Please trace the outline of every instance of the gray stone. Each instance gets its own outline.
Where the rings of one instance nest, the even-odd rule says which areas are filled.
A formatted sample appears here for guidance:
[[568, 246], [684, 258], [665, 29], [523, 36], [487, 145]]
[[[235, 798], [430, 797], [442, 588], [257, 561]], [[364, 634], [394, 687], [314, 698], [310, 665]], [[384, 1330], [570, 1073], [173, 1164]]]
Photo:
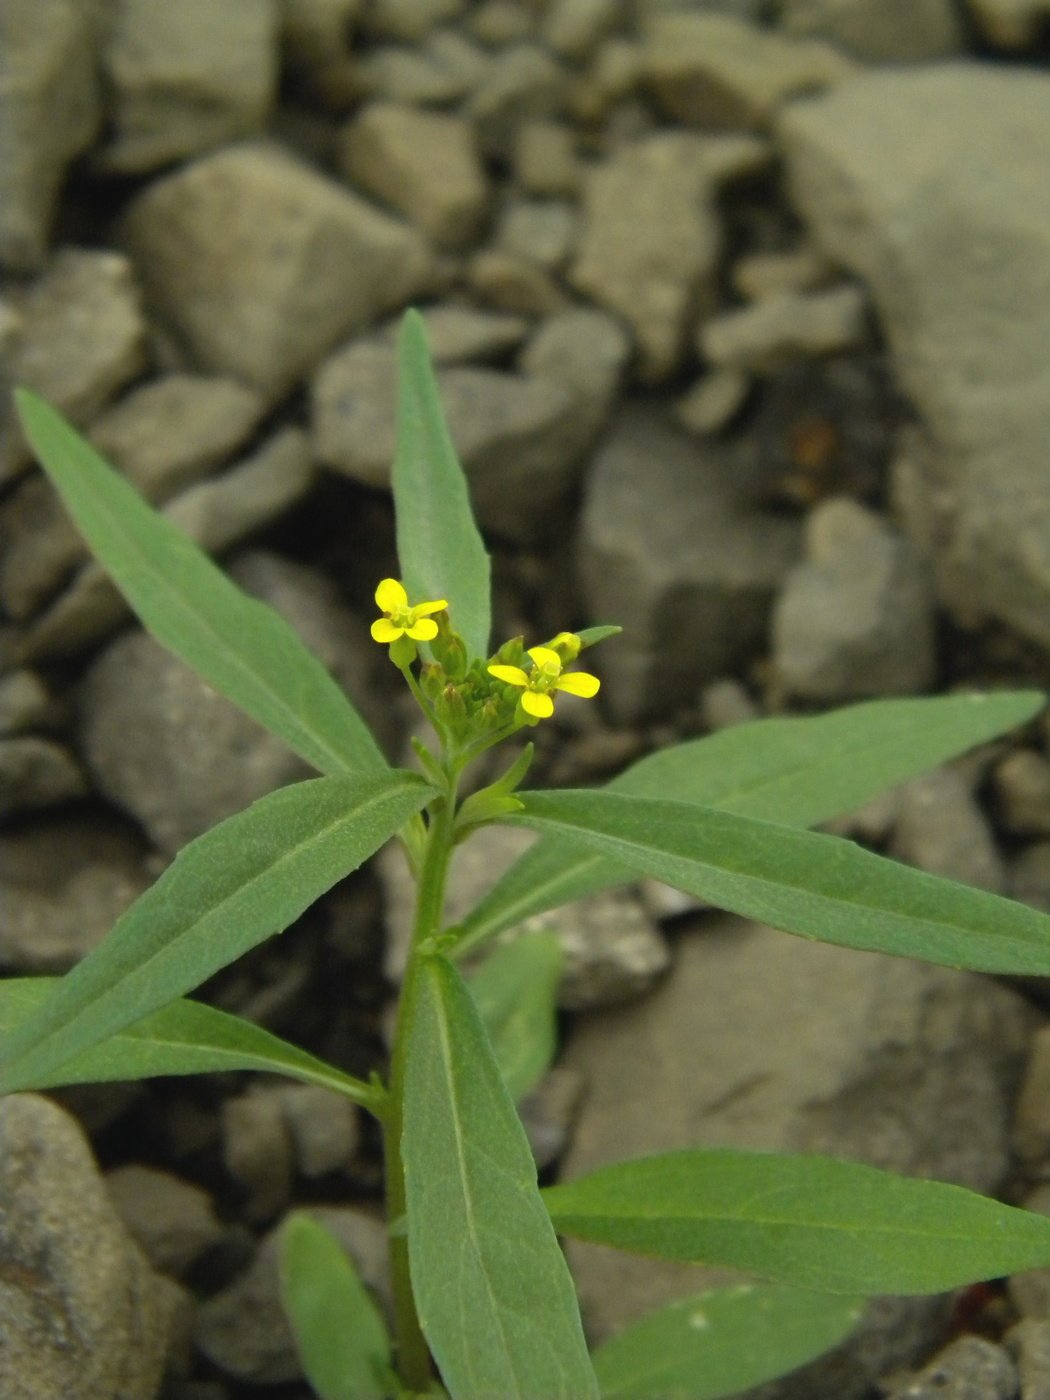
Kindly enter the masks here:
[[174, 5], [156, 4], [154, 0], [118, 0], [112, 7], [101, 58], [108, 93], [111, 134], [97, 158], [104, 168], [131, 174], [148, 171], [262, 130], [275, 93], [277, 77], [277, 0], [181, 0]]
[[242, 447], [261, 421], [265, 406], [261, 394], [232, 379], [174, 372], [136, 389], [93, 423], [89, 436], [93, 444], [152, 501], [163, 501], [212, 472]]
[[[1050, 1320], [1050, 1268], [1044, 1267], [1013, 1274], [1008, 1281], [1008, 1294], [1011, 1301], [1024, 1318], [1032, 1318]], [[1023, 1208], [1045, 1215], [1050, 1214], [1050, 1184], [1043, 1183], [1023, 1201]]]
[[513, 159], [515, 178], [525, 193], [541, 197], [573, 197], [579, 192], [582, 176], [581, 167], [576, 154], [574, 131], [567, 124], [551, 120], [537, 119], [523, 123], [517, 130]]
[[28, 669], [21, 669], [0, 677], [0, 736], [7, 737], [34, 729], [50, 727], [58, 708], [42, 679], [34, 672]]
[[570, 60], [578, 62], [583, 61], [597, 44], [619, 22], [621, 9], [620, 0], [553, 0], [545, 12], [542, 34], [544, 41], [553, 51]]
[[935, 620], [931, 583], [911, 544], [871, 510], [843, 496], [824, 502], [809, 515], [806, 530], [806, 559], [787, 575], [772, 616], [772, 655], [779, 679], [789, 694], [812, 700], [841, 701], [879, 695], [910, 694], [927, 690], [935, 677]]
[[761, 717], [761, 711], [744, 686], [737, 680], [724, 676], [704, 686], [700, 695], [700, 712], [703, 725], [710, 731], [716, 731], [736, 724], [748, 722]]
[[1016, 856], [1009, 866], [1006, 879], [1006, 891], [1010, 897], [1050, 914], [1050, 841], [1032, 843]]
[[564, 104], [566, 91], [566, 73], [547, 50], [538, 45], [526, 42], [508, 46], [496, 54], [467, 104], [466, 113], [474, 124], [485, 155], [509, 158], [513, 150], [518, 127], [527, 120], [558, 116]]
[[887, 1400], [1017, 1400], [1019, 1384], [1018, 1369], [1008, 1351], [981, 1337], [972, 1335], [957, 1338], [914, 1377], [889, 1393]]
[[641, 376], [652, 381], [666, 376], [676, 367], [685, 348], [687, 326], [697, 311], [713, 304], [719, 230], [710, 200], [711, 192], [701, 139], [685, 132], [664, 132], [630, 143], [588, 171], [585, 179], [580, 250], [569, 274], [574, 287], [628, 321], [638, 342]]
[[422, 46], [410, 49], [391, 45], [379, 46], [358, 61], [355, 71], [359, 84], [367, 94], [396, 102], [424, 105], [452, 103], [468, 97], [483, 80], [488, 71], [490, 59], [463, 35], [455, 31], [438, 31]]
[[323, 105], [345, 106], [345, 98], [355, 96], [356, 83], [350, 56], [352, 31], [361, 7], [361, 0], [282, 0], [280, 8], [282, 54], [294, 79]]
[[867, 281], [893, 352], [900, 383], [925, 422], [924, 449], [898, 465], [894, 490], [906, 530], [934, 557], [941, 600], [961, 615], [998, 617], [1044, 645], [1050, 640], [1050, 497], [1045, 488], [1045, 445], [1050, 429], [1050, 379], [1044, 359], [1050, 331], [1050, 80], [1042, 73], [949, 62], [918, 70], [870, 72], [831, 94], [791, 105], [778, 124], [795, 204], [826, 252]]
[[[196, 1314], [193, 1336], [197, 1349], [229, 1376], [259, 1384], [277, 1384], [302, 1378], [302, 1370], [295, 1342], [280, 1302], [279, 1285], [280, 1226], [267, 1234], [247, 1271], [225, 1289], [201, 1305]], [[383, 1299], [389, 1294], [386, 1227], [380, 1220], [348, 1208], [314, 1207], [306, 1213], [333, 1233], [355, 1265], [363, 1282]]]
[[574, 208], [569, 204], [558, 201], [518, 200], [507, 205], [501, 214], [496, 233], [496, 244], [512, 254], [532, 261], [555, 272], [568, 260], [576, 241], [577, 217]]
[[368, 32], [378, 37], [397, 40], [410, 44], [422, 43], [436, 26], [457, 17], [463, 8], [463, 0], [366, 0], [362, 7], [361, 22]]
[[1034, 46], [1038, 38], [1041, 26], [1045, 25], [1050, 14], [1050, 0], [968, 0], [968, 5], [985, 37], [996, 46], [1009, 50], [1019, 50]]
[[756, 512], [747, 497], [734, 447], [700, 443], [671, 426], [657, 407], [638, 402], [623, 409], [588, 471], [581, 523], [580, 568], [589, 618], [614, 620], [625, 629], [615, 643], [595, 653], [594, 669], [602, 674], [604, 706], [620, 724], [667, 714], [692, 699], [698, 686], [735, 669], [763, 644], [773, 596], [799, 554], [800, 532], [796, 522]]
[[1011, 1328], [1004, 1338], [1004, 1344], [1016, 1361], [1020, 1380], [1020, 1400], [1050, 1400], [1050, 1321], [1045, 1319], [1025, 1318]]
[[273, 146], [245, 145], [216, 152], [149, 186], [132, 204], [125, 221], [126, 238], [153, 304], [182, 337], [202, 368], [240, 378], [276, 399], [336, 341], [420, 293], [431, 273], [431, 259], [420, 235]]
[[[727, 916], [708, 917], [679, 941], [674, 969], [661, 986], [643, 1001], [578, 1019], [561, 1062], [585, 1075], [589, 1089], [563, 1169], [567, 1180], [619, 1159], [696, 1146], [827, 1153], [914, 1175], [939, 1177], [981, 1191], [995, 1190], [1008, 1166], [1008, 1112], [1035, 1015], [1018, 995], [979, 975], [799, 939]], [[590, 1336], [596, 1341], [646, 1310], [725, 1278], [724, 1272], [653, 1261], [573, 1242], [568, 1248]], [[900, 1336], [914, 1320], [910, 1302], [890, 1304], [891, 1324], [875, 1347], [865, 1327], [838, 1362], [838, 1384], [800, 1388], [799, 1395], [830, 1394], [860, 1400], [875, 1377], [922, 1354], [900, 1355]], [[929, 1346], [928, 1328], [917, 1339]]]
[[224, 1238], [225, 1228], [216, 1215], [212, 1199], [206, 1191], [167, 1172], [137, 1164], [131, 1164], [106, 1172], [104, 1180], [111, 1200], [125, 1227], [156, 1269], [180, 1277], [208, 1250]]
[[[525, 318], [482, 310], [471, 306], [449, 303], [429, 307], [421, 311], [432, 361], [437, 366], [484, 362], [501, 358], [518, 347], [528, 334], [531, 325]], [[380, 332], [378, 339], [387, 344], [395, 344], [400, 326], [400, 319], [391, 323]]]
[[827, 258], [812, 245], [803, 244], [793, 250], [784, 252], [757, 252], [743, 255], [733, 265], [731, 277], [734, 288], [745, 300], [756, 301], [787, 292], [804, 292], [813, 290], [830, 280], [833, 269]]
[[993, 783], [997, 818], [1011, 834], [1050, 837], [1050, 763], [1045, 756], [1030, 749], [1020, 748], [1009, 753], [995, 766]]
[[654, 16], [646, 32], [643, 59], [644, 74], [666, 113], [680, 122], [706, 128], [765, 128], [781, 104], [796, 94], [819, 90], [842, 80], [852, 69], [845, 56], [819, 40], [791, 39], [727, 15], [686, 10], [673, 10]]
[[1013, 1147], [1023, 1165], [1030, 1170], [1042, 1167], [1050, 1157], [1050, 1027], [1044, 1025], [1035, 1035], [1014, 1110], [1013, 1131]]
[[483, 0], [470, 14], [468, 22], [471, 34], [488, 47], [498, 49], [533, 37], [536, 27], [536, 16], [522, 0]]
[[951, 0], [786, 0], [779, 13], [780, 24], [789, 34], [827, 38], [856, 58], [876, 63], [922, 62], [956, 55], [964, 48], [964, 37], [959, 15]]
[[574, 308], [550, 317], [540, 324], [519, 358], [519, 367], [526, 375], [558, 384], [569, 391], [575, 399], [574, 412], [561, 448], [567, 460], [577, 462], [591, 447], [606, 424], [630, 358], [631, 341], [622, 324], [613, 316], [593, 308]]
[[572, 304], [561, 287], [548, 272], [530, 260], [497, 248], [486, 248], [476, 253], [467, 270], [467, 285], [483, 304], [511, 314], [534, 317], [547, 316], [568, 308]]
[[360, 1135], [357, 1107], [346, 1096], [318, 1085], [296, 1084], [279, 1090], [279, 1101], [285, 1125], [291, 1138], [296, 1169], [305, 1177], [311, 1178], [346, 1169], [357, 1151]]
[[751, 382], [747, 374], [738, 369], [726, 368], [705, 374], [675, 404], [676, 419], [688, 431], [699, 436], [706, 436], [719, 432], [733, 420], [750, 394]]
[[186, 1297], [175, 1283], [154, 1274], [122, 1226], [93, 1161], [89, 1144], [75, 1121], [54, 1103], [36, 1095], [18, 1094], [0, 1101], [0, 1253], [4, 1266], [0, 1289], [0, 1312], [4, 1320], [4, 1344], [0, 1351], [0, 1391], [7, 1400], [154, 1400], [160, 1387], [167, 1348]]
[[59, 589], [86, 554], [86, 546], [49, 479], [42, 474], [34, 474], [19, 484], [0, 505], [0, 602], [10, 619], [21, 620], [30, 617]]
[[0, 930], [0, 966], [22, 976], [63, 973], [100, 942], [116, 920], [150, 884], [155, 873], [148, 867], [142, 842], [125, 825], [95, 813], [90, 817], [59, 817], [19, 825], [19, 829], [0, 835], [0, 905], [4, 909]]
[[958, 770], [950, 766], [931, 771], [900, 786], [901, 802], [891, 846], [892, 855], [930, 873], [998, 892], [1004, 884], [1004, 867], [986, 817], [972, 796], [971, 786]]
[[22, 813], [43, 809], [88, 794], [88, 784], [80, 766], [66, 748], [53, 740], [35, 736], [20, 736], [0, 739], [0, 820]]
[[221, 1111], [223, 1165], [245, 1195], [241, 1210], [247, 1219], [256, 1223], [270, 1221], [286, 1206], [291, 1194], [294, 1164], [293, 1146], [282, 1102], [283, 1088], [268, 1084], [255, 1084], [246, 1093], [222, 1100]]
[[547, 1071], [534, 1090], [522, 1098], [518, 1106], [520, 1116], [531, 1146], [537, 1167], [541, 1171], [554, 1163], [563, 1153], [571, 1137], [571, 1133], [586, 1087], [581, 1076], [573, 1071], [557, 1066]]
[[345, 127], [340, 144], [340, 168], [348, 180], [405, 215], [441, 249], [456, 250], [470, 246], [477, 238], [490, 196], [469, 123], [458, 116], [421, 111], [405, 105], [380, 101], [367, 106]]
[[770, 373], [794, 359], [827, 355], [860, 347], [866, 338], [866, 298], [862, 289], [851, 284], [813, 293], [785, 292], [764, 299], [748, 307], [727, 311], [705, 321], [698, 332], [698, 347], [705, 358], [714, 366]]
[[91, 146], [100, 116], [92, 18], [88, 7], [73, 0], [7, 0], [4, 13], [4, 79], [0, 102], [0, 129], [3, 135], [4, 158], [0, 163], [0, 265], [13, 271], [31, 271], [43, 262], [59, 191], [70, 160]]

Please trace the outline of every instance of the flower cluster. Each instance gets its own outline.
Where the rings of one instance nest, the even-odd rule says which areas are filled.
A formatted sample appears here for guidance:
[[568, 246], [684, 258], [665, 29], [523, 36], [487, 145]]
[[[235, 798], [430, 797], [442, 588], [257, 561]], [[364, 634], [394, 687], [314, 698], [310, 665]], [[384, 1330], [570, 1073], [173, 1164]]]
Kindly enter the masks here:
[[518, 667], [498, 664], [487, 666], [488, 673], [509, 684], [522, 689], [520, 700], [521, 707], [529, 715], [537, 719], [551, 717], [554, 708], [552, 693], [559, 690], [589, 699], [597, 693], [600, 683], [597, 677], [585, 672], [562, 673], [563, 658], [550, 647], [538, 646], [528, 650], [527, 655], [534, 663], [529, 673]]

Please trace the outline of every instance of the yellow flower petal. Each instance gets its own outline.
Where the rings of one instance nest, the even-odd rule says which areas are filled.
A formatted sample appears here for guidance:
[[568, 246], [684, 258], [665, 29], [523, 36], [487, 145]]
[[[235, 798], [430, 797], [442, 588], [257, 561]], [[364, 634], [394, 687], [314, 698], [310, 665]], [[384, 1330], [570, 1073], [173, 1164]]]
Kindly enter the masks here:
[[518, 667], [498, 664], [488, 666], [488, 672], [497, 678], [515, 686], [526, 687], [529, 679], [526, 673]]
[[558, 653], [546, 647], [539, 646], [529, 649], [528, 654], [537, 665], [541, 667], [548, 664], [553, 663], [560, 669], [562, 663]]
[[421, 616], [438, 612], [448, 608], [447, 600], [436, 600], [415, 605], [411, 610], [414, 615]]
[[408, 601], [407, 594], [403, 586], [397, 579], [388, 578], [381, 581], [375, 592], [375, 601], [381, 610], [388, 613], [392, 612], [399, 606], [406, 606]]
[[580, 672], [573, 672], [559, 677], [555, 683], [556, 689], [585, 698], [591, 698], [596, 694], [600, 686], [600, 682], [598, 678], [588, 673]]
[[422, 618], [407, 628], [407, 635], [414, 640], [421, 641], [428, 641], [436, 637], [438, 630], [437, 624], [428, 618]]
[[526, 690], [521, 697], [522, 708], [531, 715], [538, 718], [546, 718], [552, 715], [554, 707], [550, 696]]
[[405, 629], [393, 625], [389, 619], [384, 617], [376, 620], [371, 626], [371, 635], [376, 642], [383, 643], [391, 643], [399, 638], [403, 633]]

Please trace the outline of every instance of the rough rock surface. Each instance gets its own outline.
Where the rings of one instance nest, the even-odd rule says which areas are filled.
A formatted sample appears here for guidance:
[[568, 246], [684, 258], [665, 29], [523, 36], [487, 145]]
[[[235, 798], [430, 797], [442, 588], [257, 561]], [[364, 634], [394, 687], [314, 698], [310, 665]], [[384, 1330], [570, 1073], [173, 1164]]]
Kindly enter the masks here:
[[912, 1378], [888, 1393], [887, 1400], [1014, 1400], [1018, 1393], [1019, 1379], [1018, 1369], [1008, 1350], [979, 1336], [971, 1335], [958, 1338]]
[[702, 324], [698, 338], [699, 348], [708, 362], [715, 366], [765, 372], [809, 356], [826, 355], [860, 346], [865, 338], [865, 296], [862, 288], [846, 285], [825, 291], [809, 293], [787, 292], [762, 299], [753, 306], [726, 311]]
[[1050, 495], [1045, 488], [1045, 446], [1050, 430], [1050, 373], [1044, 352], [1050, 332], [1050, 76], [953, 62], [922, 70], [869, 72], [826, 96], [792, 104], [778, 124], [795, 203], [828, 253], [866, 279], [882, 319], [901, 383], [922, 415], [926, 431], [925, 451], [913, 451], [894, 486], [906, 529], [935, 560], [941, 600], [961, 613], [997, 616], [1044, 644], [1050, 639]]
[[156, 1400], [174, 1321], [184, 1306], [182, 1291], [172, 1282], [154, 1274], [125, 1231], [100, 1179], [87, 1141], [77, 1123], [53, 1102], [33, 1094], [9, 1095], [0, 1104], [0, 1254], [4, 1266], [0, 1289], [4, 1344], [0, 1351], [0, 1391], [7, 1400], [37, 1400], [61, 1396], [63, 1400]]
[[226, 1229], [217, 1217], [211, 1197], [202, 1188], [166, 1172], [137, 1164], [129, 1164], [105, 1173], [105, 1184], [111, 1199], [129, 1234], [134, 1238], [156, 1269], [179, 1277], [207, 1250], [221, 1240]]
[[240, 378], [274, 398], [283, 394], [335, 341], [416, 295], [430, 278], [431, 256], [419, 235], [273, 145], [233, 146], [202, 158], [152, 185], [135, 200], [126, 219], [126, 239], [154, 308], [177, 330], [202, 368]]
[[38, 736], [27, 735], [0, 739], [0, 820], [16, 814], [41, 809], [87, 795], [88, 787], [84, 774], [71, 753], [55, 740]]
[[826, 38], [857, 58], [877, 63], [896, 62], [920, 62], [956, 55], [964, 44], [959, 14], [950, 0], [787, 0], [780, 12], [781, 23], [788, 33]]

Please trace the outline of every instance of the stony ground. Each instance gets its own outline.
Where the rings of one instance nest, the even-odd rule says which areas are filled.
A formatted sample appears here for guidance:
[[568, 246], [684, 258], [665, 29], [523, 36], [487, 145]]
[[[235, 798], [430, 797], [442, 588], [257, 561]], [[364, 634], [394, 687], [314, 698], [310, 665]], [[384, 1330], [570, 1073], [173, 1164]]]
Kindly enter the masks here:
[[[423, 306], [449, 418], [495, 558], [500, 635], [616, 620], [625, 632], [601, 652], [602, 707], [561, 704], [539, 735], [536, 780], [561, 785], [602, 779], [649, 749], [763, 713], [819, 709], [859, 698], [1050, 680], [1050, 11], [1040, 0], [192, 0], [8, 0], [0, 104], [0, 376], [42, 391], [247, 589], [288, 616], [400, 757], [412, 722], [367, 631], [375, 581], [395, 570], [390, 499], [396, 314]], [[543, 1172], [573, 1174], [612, 1158], [700, 1142], [823, 1150], [960, 1183], [1050, 1212], [1050, 983], [1019, 985], [806, 942], [707, 911], [651, 883], [578, 904], [554, 919], [567, 949], [562, 1056], [522, 1111]], [[273, 1232], [292, 1203], [316, 1206], [381, 1295], [385, 1287], [377, 1138], [368, 1123], [322, 1090], [232, 1076], [14, 1097], [0, 1105], [0, 1391], [7, 1400], [304, 1400], [307, 1393], [277, 1302]], [[3, 394], [0, 416], [0, 965], [5, 974], [57, 973], [74, 964], [188, 839], [305, 769], [138, 630], [30, 459]], [[208, 984], [206, 996], [361, 1074], [380, 1066], [404, 941], [407, 871], [388, 850], [285, 933]], [[798, 1377], [763, 1389], [764, 1400], [1033, 1400], [1050, 1395], [1050, 1270], [952, 1298], [876, 1302], [856, 1339]], [[836, 823], [836, 830], [919, 866], [1050, 908], [1050, 729], [1039, 722]], [[593, 1338], [711, 1275], [574, 1245], [570, 1255]], [[460, 856], [450, 900], [462, 907], [517, 853], [520, 833], [488, 833]]]

